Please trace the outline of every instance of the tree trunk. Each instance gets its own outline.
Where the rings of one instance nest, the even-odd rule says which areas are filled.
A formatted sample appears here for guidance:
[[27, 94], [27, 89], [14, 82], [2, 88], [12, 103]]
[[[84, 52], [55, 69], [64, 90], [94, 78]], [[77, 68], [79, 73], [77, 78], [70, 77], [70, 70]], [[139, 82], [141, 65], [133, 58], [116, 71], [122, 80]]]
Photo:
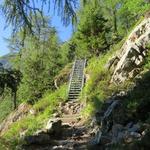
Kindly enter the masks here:
[[126, 23], [126, 25], [125, 29], [126, 27], [126, 36], [128, 34], [129, 30], [128, 31], [129, 27], [129, 21], [127, 16], [126, 21], [125, 25]]
[[118, 30], [117, 25], [117, 21], [116, 10], [113, 10], [114, 22], [114, 33], [117, 33]]
[[16, 102], [17, 96], [16, 91], [13, 91], [12, 94], [13, 99], [14, 111], [17, 107], [17, 103]]

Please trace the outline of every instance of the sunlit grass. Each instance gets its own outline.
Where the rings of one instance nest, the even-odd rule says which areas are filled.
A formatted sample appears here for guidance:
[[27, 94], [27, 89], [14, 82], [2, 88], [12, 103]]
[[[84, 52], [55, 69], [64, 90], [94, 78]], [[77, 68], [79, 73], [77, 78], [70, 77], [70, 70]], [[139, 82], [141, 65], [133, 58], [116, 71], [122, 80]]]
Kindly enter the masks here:
[[50, 92], [45, 93], [45, 94], [42, 99], [41, 99], [34, 105], [32, 109], [35, 110], [36, 114], [34, 115], [28, 114], [27, 117], [24, 118], [12, 124], [8, 130], [6, 131], [2, 137], [6, 144], [4, 145], [8, 145], [7, 144], [12, 148], [18, 145], [22, 142], [20, 137], [20, 133], [25, 132], [25, 135], [31, 135], [37, 130], [42, 128], [46, 122], [46, 121], [52, 117], [53, 112], [57, 110], [59, 102], [64, 101], [67, 99], [67, 91], [66, 93], [67, 87], [68, 86], [64, 85], [57, 90], [53, 92], [49, 93]]

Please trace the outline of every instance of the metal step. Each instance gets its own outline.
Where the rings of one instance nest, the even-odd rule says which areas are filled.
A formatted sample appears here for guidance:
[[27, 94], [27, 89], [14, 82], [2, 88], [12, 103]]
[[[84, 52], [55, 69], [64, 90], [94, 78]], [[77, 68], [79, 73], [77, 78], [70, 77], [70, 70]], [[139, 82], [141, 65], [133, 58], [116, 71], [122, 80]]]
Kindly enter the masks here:
[[71, 86], [79, 86], [77, 85], [81, 86], [81, 83], [77, 83], [73, 82], [75, 83], [71, 83]]
[[81, 91], [81, 88], [71, 88], [69, 91], [69, 92], [72, 91]]
[[79, 97], [81, 95], [68, 95], [70, 96], [68, 97], [73, 99], [74, 97], [74, 99]]
[[81, 85], [79, 86], [71, 86], [70, 90], [71, 89], [81, 89]]
[[75, 85], [80, 84], [83, 82], [71, 82], [71, 85]]
[[80, 91], [69, 91], [69, 94], [76, 94], [80, 93]]
[[80, 86], [73, 86], [69, 89], [71, 90], [80, 89], [80, 91], [82, 87]]
[[72, 72], [70, 78], [71, 76], [69, 86], [68, 96], [68, 100], [77, 100], [79, 96], [83, 86], [84, 80], [84, 72], [85, 64], [86, 60], [80, 59], [79, 59], [74, 62], [74, 63]]
[[83, 81], [81, 80], [83, 79], [78, 78], [74, 78], [74, 80], [73, 78], [71, 82]]
[[80, 93], [82, 91], [80, 90], [76, 91], [69, 91], [69, 93]]
[[70, 84], [70, 89], [75, 88], [79, 88], [80, 90], [82, 86], [78, 84], [79, 85], [75, 84]]
[[82, 81], [80, 80], [73, 80], [73, 82], [72, 80], [70, 84], [73, 83], [82, 83]]
[[82, 83], [82, 81], [80, 80], [75, 80], [71, 81], [71, 83]]
[[71, 83], [76, 82], [74, 83], [78, 82], [82, 82], [82, 80], [76, 79], [77, 80], [72, 80]]
[[71, 85], [71, 89], [74, 88], [81, 88], [83, 86], [79, 85]]
[[72, 92], [81, 92], [80, 88], [79, 90], [75, 89], [77, 90], [70, 90], [69, 93]]
[[74, 80], [73, 78], [71, 82], [82, 81], [82, 79], [78, 78], [74, 78]]
[[82, 82], [76, 82], [78, 83], [75, 82], [71, 82], [71, 85], [81, 85]]
[[80, 76], [76, 76], [72, 78], [72, 81], [81, 80], [82, 82], [82, 78]]
[[76, 97], [77, 95], [77, 97], [81, 94], [79, 93], [73, 93], [69, 94], [69, 97]]

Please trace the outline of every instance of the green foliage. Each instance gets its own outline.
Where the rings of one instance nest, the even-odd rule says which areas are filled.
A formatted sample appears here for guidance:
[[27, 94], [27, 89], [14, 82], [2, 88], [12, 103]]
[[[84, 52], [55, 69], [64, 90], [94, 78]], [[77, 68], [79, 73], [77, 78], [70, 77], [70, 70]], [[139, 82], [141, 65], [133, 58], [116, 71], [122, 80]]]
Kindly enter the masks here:
[[142, 78], [138, 79], [135, 80], [133, 88], [129, 89], [128, 92], [128, 93], [124, 101], [123, 102], [124, 107], [127, 111], [128, 112], [127, 114], [131, 119], [135, 120], [139, 120], [143, 122], [145, 122], [150, 119], [150, 97], [150, 86], [149, 82], [150, 78], [149, 70], [142, 75]]
[[5, 90], [5, 94], [4, 92], [3, 96], [0, 97], [0, 123], [5, 119], [8, 114], [9, 116], [9, 112], [10, 114], [13, 109], [12, 105], [13, 103], [11, 101], [11, 96], [9, 91], [6, 92]]
[[150, 7], [149, 3], [144, 2], [143, 0], [139, 0], [135, 2], [135, 0], [127, 1], [116, 0], [112, 1], [113, 0], [108, 0], [102, 1], [95, 0], [93, 1], [89, 1], [86, 4], [82, 5], [83, 1], [81, 1], [81, 4], [80, 9], [78, 13], [78, 22], [76, 26], [76, 31], [73, 36], [69, 43], [65, 45], [69, 48], [71, 44], [73, 49], [70, 49], [74, 56], [74, 52], [75, 50], [75, 55], [79, 57], [91, 57], [94, 55], [98, 56], [101, 52], [104, 52], [110, 49], [110, 45], [111, 46], [117, 43], [123, 39], [123, 37], [129, 33], [136, 23], [141, 17]]
[[75, 47], [73, 43], [69, 41], [66, 42], [61, 45], [61, 53], [62, 57], [61, 61], [64, 63], [65, 61], [66, 64], [73, 61], [75, 57]]
[[24, 134], [28, 135], [32, 135], [36, 130], [41, 129], [48, 119], [50, 119], [53, 113], [54, 112], [59, 110], [57, 110], [59, 102], [65, 101], [67, 99], [67, 95], [66, 90], [67, 92], [67, 87], [68, 86], [64, 85], [57, 90], [53, 92], [48, 92], [34, 105], [32, 109], [35, 110], [36, 114], [36, 115], [32, 116], [34, 115], [29, 114], [24, 118], [12, 124], [10, 128], [6, 131], [4, 135], [1, 137], [0, 142], [3, 141], [4, 145], [12, 149], [14, 148], [15, 149], [17, 145], [22, 143], [22, 141], [20, 138], [20, 133], [23, 132], [27, 132]]
[[118, 21], [117, 17], [118, 19], [117, 13], [119, 9], [119, 7], [121, 3], [121, 1], [119, 0], [112, 0], [114, 1], [110, 0], [106, 0], [104, 1], [102, 0], [101, 3], [103, 12], [106, 17], [107, 18], [108, 18], [110, 26], [112, 26], [113, 30], [113, 31], [116, 35], [118, 31]]
[[50, 89], [54, 89], [54, 78], [57, 74], [68, 61], [66, 49], [61, 48], [60, 45], [55, 29], [50, 26], [47, 21], [47, 25], [45, 25], [45, 28], [43, 28], [39, 35], [35, 36], [28, 36], [24, 42], [24, 47], [19, 47], [21, 48], [20, 53], [21, 55], [16, 56], [16, 61], [14, 61], [16, 68], [19, 68], [21, 72], [23, 77], [19, 88], [17, 93], [18, 95], [18, 99], [21, 101], [27, 101], [33, 103], [39, 98], [42, 97], [43, 93], [47, 90]]
[[52, 10], [57, 11], [58, 15], [61, 16], [62, 22], [65, 24], [63, 25], [67, 25], [71, 22], [74, 23], [76, 19], [75, 11], [78, 3], [77, 1], [67, 0], [54, 0], [53, 3], [54, 7], [52, 8], [51, 0], [42, 0], [39, 2], [35, 0], [26, 0], [22, 1], [18, 0], [13, 1], [11, 0], [3, 0], [0, 9], [3, 12], [6, 19], [6, 21], [8, 25], [12, 25], [13, 29], [13, 32], [17, 32], [23, 29], [24, 35], [28, 34], [32, 34], [36, 33], [34, 31], [33, 25], [35, 22], [39, 29], [44, 26], [44, 20], [41, 20], [43, 24], [39, 23], [38, 17], [39, 15], [42, 19], [44, 14], [45, 16], [45, 9], [47, 9], [47, 12], [52, 12], [48, 10], [50, 9], [54, 9]]
[[107, 25], [107, 21], [103, 16], [99, 3], [89, 2], [89, 4], [86, 4], [83, 9], [80, 10], [79, 15], [79, 23], [77, 27], [77, 31], [74, 36], [73, 39], [76, 45], [76, 55], [78, 56], [84, 57], [90, 55], [97, 55], [97, 57], [100, 53], [105, 51], [108, 47], [109, 46], [108, 41], [108, 35], [110, 30]]
[[71, 63], [67, 64], [58, 74], [59, 75], [56, 75], [54, 79], [55, 81], [54, 80], [55, 84], [55, 87], [58, 88], [62, 85], [66, 83], [68, 84], [69, 79], [72, 67], [73, 64]]
[[[88, 2], [81, 6], [78, 16], [78, 22], [76, 30], [71, 40], [61, 45], [54, 28], [49, 23], [48, 19], [43, 20], [45, 24], [43, 28], [41, 17], [38, 16], [38, 24], [37, 23], [35, 17], [31, 23], [33, 25], [31, 30], [36, 33], [33, 35], [27, 35], [23, 42], [20, 39], [24, 38], [24, 30], [22, 29], [17, 33], [15, 38], [11, 39], [11, 48], [20, 52], [16, 55], [16, 59], [13, 62], [16, 68], [20, 70], [23, 77], [20, 86], [11, 89], [17, 91], [19, 102], [27, 101], [33, 103], [33, 109], [36, 113], [36, 115], [28, 114], [25, 118], [13, 123], [0, 140], [3, 141], [4, 145], [9, 148], [15, 149], [17, 145], [21, 143], [19, 132], [26, 132], [26, 135], [31, 135], [38, 129], [42, 128], [43, 124], [48, 120], [57, 109], [59, 102], [67, 100], [67, 86], [65, 85], [54, 91], [54, 79], [64, 79], [63, 76], [67, 76], [70, 70], [70, 66], [62, 71], [60, 71], [65, 65], [73, 61], [76, 56], [83, 58], [84, 57], [90, 58], [88, 61], [88, 66], [86, 69], [86, 73], [91, 77], [87, 81], [80, 98], [82, 101], [86, 102], [86, 107], [82, 112], [85, 117], [88, 117], [93, 114], [96, 110], [100, 109], [105, 100], [112, 96], [113, 94], [123, 90], [128, 91], [128, 99], [123, 103], [130, 115], [135, 114], [139, 114], [139, 118], [142, 118], [141, 114], [147, 119], [149, 114], [138, 112], [141, 106], [145, 107], [148, 111], [150, 93], [148, 84], [149, 78], [148, 74], [144, 75], [143, 80], [138, 82], [137, 83], [137, 87], [132, 89], [131, 86], [133, 82], [127, 81], [125, 84], [117, 85], [110, 83], [111, 76], [113, 70], [108, 70], [106, 65], [108, 61], [118, 49], [120, 49], [124, 40], [118, 43], [126, 33], [127, 35], [136, 22], [150, 7], [150, 5], [142, 0], [113, 0], [100, 0], [102, 1], [95, 0], [93, 1], [89, 0]], [[150, 67], [150, 57], [149, 53], [144, 68], [145, 73]], [[8, 16], [12, 10], [8, 10], [8, 3], [5, 9], [7, 18], [11, 17], [7, 22], [12, 22], [12, 16]], [[0, 103], [0, 109], [4, 110], [9, 101], [5, 100]], [[0, 120], [1, 122], [10, 111], [3, 111], [0, 116]], [[19, 19], [20, 24], [23, 20], [16, 15], [14, 19]], [[63, 11], [69, 12], [68, 7]], [[1, 76], [0, 77], [0, 82], [3, 83]], [[58, 0], [57, 6], [61, 4]], [[14, 7], [13, 1], [10, 5]], [[19, 20], [14, 20], [15, 24]], [[40, 31], [38, 25], [41, 24]], [[0, 148], [4, 146], [0, 144]], [[16, 12], [12, 15], [18, 14]], [[28, 13], [24, 15], [28, 15]]]
[[111, 73], [109, 72], [105, 66], [106, 63], [109, 58], [110, 58], [111, 54], [110, 52], [106, 54], [105, 54], [100, 57], [95, 57], [91, 59], [90, 60], [88, 63], [88, 69], [87, 67], [86, 72], [90, 77], [90, 78], [87, 82], [84, 88], [80, 99], [81, 99], [87, 103], [87, 106], [83, 112], [85, 116], [89, 117], [92, 113], [93, 114], [98, 108], [99, 110], [103, 102], [106, 98], [112, 94], [111, 88], [109, 88], [109, 84], [110, 78]]
[[44, 111], [45, 108], [54, 109], [55, 107], [58, 103], [58, 101], [62, 101], [67, 99], [67, 86], [65, 85], [63, 86], [59, 89], [54, 92], [55, 93], [49, 94], [45, 93], [44, 97], [43, 95], [44, 98], [37, 102], [33, 107], [35, 110], [39, 112]]
[[122, 40], [122, 41], [115, 45], [111, 47], [111, 50], [98, 57], [94, 57], [89, 60], [88, 62], [88, 66], [85, 73], [88, 74], [89, 78], [87, 81], [82, 93], [80, 97], [80, 100], [86, 103], [86, 106], [84, 110], [83, 111], [83, 115], [86, 117], [90, 117], [95, 111], [100, 110], [101, 107], [104, 101], [113, 95], [113, 94], [123, 90], [127, 91], [131, 86], [132, 85], [129, 81], [124, 84], [118, 85], [116, 85], [112, 83], [110, 83], [112, 72], [112, 70], [108, 70], [107, 65], [106, 65], [110, 59], [115, 54], [117, 50], [119, 50], [124, 42], [124, 40]]
[[[122, 37], [128, 34], [130, 30], [135, 24], [140, 17], [147, 11], [149, 10], [150, 6], [150, 4], [147, 2], [143, 0], [107, 0], [101, 0], [102, 9], [105, 17], [107, 18], [109, 23], [113, 30], [114, 34], [114, 36], [121, 36]], [[114, 37], [116, 38], [118, 37]]]
[[127, 1], [129, 0], [124, 0], [122, 3], [120, 8], [118, 12], [119, 22], [120, 20], [119, 30], [123, 30], [122, 31], [127, 33], [131, 30], [128, 30], [133, 27], [134, 24], [135, 26], [136, 21], [140, 19], [140, 18], [144, 13], [150, 9], [150, 4], [145, 2], [144, 0], [133, 0]]
[[8, 87], [10, 90], [11, 94], [13, 98], [14, 104], [14, 110], [17, 106], [16, 101], [16, 93], [21, 79], [21, 75], [20, 71], [11, 69], [6, 69], [2, 67], [4, 66], [0, 66], [0, 96], [4, 94], [3, 93], [7, 90]]

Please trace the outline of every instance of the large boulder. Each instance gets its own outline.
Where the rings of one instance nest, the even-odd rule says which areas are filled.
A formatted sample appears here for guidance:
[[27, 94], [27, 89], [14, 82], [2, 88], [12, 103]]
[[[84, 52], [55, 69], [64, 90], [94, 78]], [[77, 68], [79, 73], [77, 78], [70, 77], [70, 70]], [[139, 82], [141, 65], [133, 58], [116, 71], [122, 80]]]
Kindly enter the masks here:
[[150, 18], [145, 18], [131, 33], [122, 47], [120, 52], [119, 55], [117, 55], [117, 63], [115, 61], [115, 66], [114, 68], [114, 64], [112, 64], [115, 57], [113, 58], [109, 64], [108, 68], [110, 68], [112, 65], [114, 69], [114, 71], [111, 82], [113, 82], [118, 83], [123, 82], [128, 78], [132, 78], [137, 75], [137, 69], [141, 67], [145, 60], [145, 58], [147, 51], [146, 45], [150, 42]]
[[47, 127], [45, 127], [41, 130], [36, 131], [33, 135], [28, 136], [24, 137], [24, 141], [26, 142], [26, 145], [33, 145], [37, 144], [38, 145], [51, 144], [53, 141], [55, 139], [61, 135], [62, 129], [62, 121], [59, 119], [51, 119], [47, 122], [46, 126]]
[[[144, 134], [144, 130], [145, 131], [147, 127], [142, 127], [140, 123], [136, 122], [129, 122], [130, 119], [127, 117], [125, 112], [123, 109], [123, 105], [121, 105], [121, 101], [119, 100], [111, 100], [112, 99], [109, 100], [103, 104], [103, 106], [100, 111], [95, 114], [95, 118], [93, 119], [94, 123], [92, 121], [92, 128], [94, 128], [94, 129], [91, 133], [92, 137], [93, 135], [92, 144], [97, 145], [97, 144], [106, 147], [104, 146], [119, 144], [121, 143], [128, 144], [132, 143], [141, 139]], [[124, 95], [125, 94], [124, 92], [120, 93], [120, 94]]]
[[62, 121], [59, 119], [50, 119], [47, 123], [46, 127], [45, 128], [46, 132], [51, 135], [56, 136], [60, 136], [62, 131]]

